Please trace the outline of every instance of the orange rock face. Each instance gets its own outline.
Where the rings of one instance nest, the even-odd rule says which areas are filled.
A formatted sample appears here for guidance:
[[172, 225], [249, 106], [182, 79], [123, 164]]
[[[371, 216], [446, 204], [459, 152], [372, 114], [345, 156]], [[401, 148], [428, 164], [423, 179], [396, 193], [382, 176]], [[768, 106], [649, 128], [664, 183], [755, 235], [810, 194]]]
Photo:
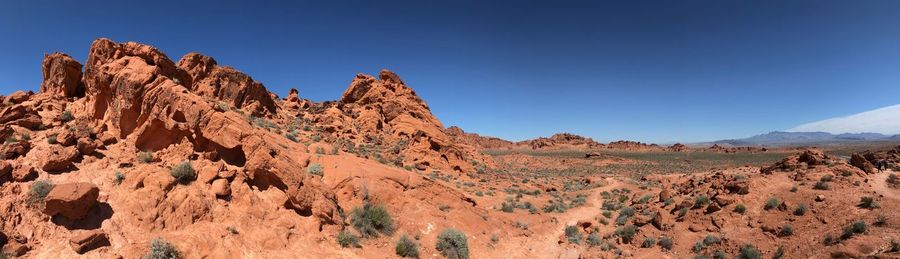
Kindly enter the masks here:
[[66, 54], [58, 53], [54, 53], [49, 55], [46, 55], [42, 63], [43, 73], [43, 81], [40, 88], [40, 92], [45, 92], [64, 97], [84, 96], [84, 87], [81, 81], [82, 73], [82, 65]]
[[92, 184], [86, 183], [68, 183], [57, 185], [51, 190], [45, 199], [44, 213], [51, 216], [60, 215], [73, 220], [83, 219], [93, 207], [97, 205], [98, 201], [99, 191], [98, 187]]

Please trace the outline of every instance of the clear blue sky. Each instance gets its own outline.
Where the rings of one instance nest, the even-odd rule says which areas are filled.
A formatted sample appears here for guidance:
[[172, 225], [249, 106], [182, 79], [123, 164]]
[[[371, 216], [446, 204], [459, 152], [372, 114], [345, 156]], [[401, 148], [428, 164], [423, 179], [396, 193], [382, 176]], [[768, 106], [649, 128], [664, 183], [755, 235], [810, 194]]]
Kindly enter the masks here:
[[40, 64], [43, 54], [58, 51], [68, 53], [83, 63], [92, 40], [99, 37], [152, 44], [176, 60], [191, 50], [204, 53], [247, 73], [283, 97], [291, 87], [299, 88], [302, 97], [320, 101], [337, 99], [357, 72], [376, 74], [381, 67], [395, 71], [423, 97], [446, 126], [457, 125], [469, 131], [515, 140], [549, 135], [556, 132], [573, 132], [604, 141], [627, 139], [655, 142], [694, 141], [744, 137], [818, 120], [855, 113], [900, 103], [900, 1], [660, 1], [593, 1], [444, 1], [313, 1], [305, 3], [264, 4], [253, 1], [158, 1], [139, 3], [124, 1], [3, 1], [0, 5], [0, 91], [3, 95], [18, 89], [37, 90], [41, 81]]

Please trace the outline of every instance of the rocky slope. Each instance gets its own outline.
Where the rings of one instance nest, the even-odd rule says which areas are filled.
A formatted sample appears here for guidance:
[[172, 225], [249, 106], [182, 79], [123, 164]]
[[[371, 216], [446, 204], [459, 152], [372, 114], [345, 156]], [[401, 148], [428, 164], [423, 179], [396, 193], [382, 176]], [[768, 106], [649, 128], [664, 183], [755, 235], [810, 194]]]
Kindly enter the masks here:
[[[8, 255], [40, 258], [57, 257], [138, 258], [147, 254], [154, 239], [165, 240], [188, 258], [284, 257], [358, 257], [364, 251], [340, 250], [333, 237], [342, 230], [350, 230], [348, 212], [365, 201], [386, 207], [394, 216], [396, 232], [420, 236], [423, 242], [433, 242], [438, 231], [451, 226], [474, 234], [490, 222], [470, 198], [416, 173], [427, 170], [459, 175], [476, 171], [474, 166], [491, 162], [470, 146], [454, 143], [423, 101], [391, 71], [382, 71], [378, 78], [358, 74], [340, 100], [316, 104], [298, 97], [296, 90], [280, 100], [252, 77], [201, 54], [189, 53], [176, 63], [155, 47], [132, 42], [120, 43], [101, 38], [92, 43], [85, 66], [61, 52], [45, 56], [43, 63], [43, 81], [39, 93], [18, 92], [2, 98], [0, 135], [6, 139], [0, 160], [2, 240], [3, 250]], [[454, 207], [454, 219], [436, 220], [441, 213], [436, 203]], [[389, 255], [388, 247], [371, 249]], [[473, 253], [484, 248], [473, 244]], [[371, 242], [387, 242], [387, 236]]]

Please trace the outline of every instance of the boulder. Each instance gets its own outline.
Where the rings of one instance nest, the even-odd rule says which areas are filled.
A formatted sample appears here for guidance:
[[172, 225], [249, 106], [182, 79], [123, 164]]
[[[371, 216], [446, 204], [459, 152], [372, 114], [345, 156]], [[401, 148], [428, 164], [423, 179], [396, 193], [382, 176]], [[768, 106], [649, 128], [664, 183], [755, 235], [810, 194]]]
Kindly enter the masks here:
[[189, 53], [179, 61], [178, 67], [188, 72], [194, 84], [187, 84], [193, 93], [205, 97], [216, 99], [238, 108], [248, 110], [253, 116], [261, 116], [275, 113], [275, 104], [274, 100], [264, 86], [247, 75], [231, 67], [219, 66], [213, 58], [197, 53]]
[[653, 213], [651, 220], [651, 224], [658, 229], [664, 231], [669, 229], [673, 226], [673, 222], [671, 216], [667, 213], [665, 213], [661, 211], [657, 211]]
[[76, 147], [70, 146], [71, 147], [59, 148], [52, 148], [48, 150], [46, 155], [42, 155], [39, 159], [39, 162], [41, 169], [47, 172], [58, 172], [68, 170], [74, 166], [74, 162], [80, 153]]
[[2, 151], [0, 151], [0, 155], [4, 159], [14, 159], [19, 157], [24, 156], [31, 150], [31, 145], [28, 141], [22, 140], [18, 140], [16, 141], [7, 143], [3, 145]]
[[213, 182], [211, 188], [212, 192], [218, 197], [226, 197], [230, 195], [231, 193], [230, 185], [227, 179], [218, 179], [214, 181]]
[[12, 179], [12, 173], [13, 169], [12, 165], [4, 160], [0, 160], [0, 183], [2, 183], [8, 181]]
[[874, 165], [863, 156], [855, 153], [851, 155], [851, 158], [849, 162], [851, 165], [856, 167], [870, 174], [878, 172]]
[[92, 208], [98, 204], [99, 190], [97, 186], [89, 183], [67, 183], [56, 185], [45, 198], [45, 206], [43, 212], [50, 216], [60, 215], [72, 220], [78, 220], [84, 218]]
[[731, 181], [725, 184], [725, 188], [731, 193], [739, 194], [741, 195], [748, 194], [749, 192], [749, 183], [750, 182], [745, 179], [741, 180], [737, 180]]
[[40, 87], [40, 93], [49, 93], [64, 97], [84, 96], [84, 87], [81, 82], [82, 74], [82, 65], [68, 55], [56, 52], [45, 56], [42, 63], [43, 80]]
[[3, 103], [7, 105], [14, 104], [18, 104], [24, 101], [29, 99], [31, 97], [32, 93], [31, 91], [27, 92], [19, 90], [3, 98]]
[[12, 181], [19, 182], [25, 182], [33, 180], [38, 177], [38, 172], [33, 166], [25, 164], [17, 164], [12, 172]]
[[88, 138], [79, 138], [76, 144], [77, 151], [85, 155], [90, 155], [95, 153], [96, 149], [101, 146], [102, 146], [102, 143], [98, 140], [96, 140]]
[[101, 247], [110, 245], [107, 235], [101, 230], [97, 229], [98, 230], [87, 230], [76, 232], [69, 240], [69, 245], [75, 252], [79, 254], [83, 254], [87, 252], [95, 249]]

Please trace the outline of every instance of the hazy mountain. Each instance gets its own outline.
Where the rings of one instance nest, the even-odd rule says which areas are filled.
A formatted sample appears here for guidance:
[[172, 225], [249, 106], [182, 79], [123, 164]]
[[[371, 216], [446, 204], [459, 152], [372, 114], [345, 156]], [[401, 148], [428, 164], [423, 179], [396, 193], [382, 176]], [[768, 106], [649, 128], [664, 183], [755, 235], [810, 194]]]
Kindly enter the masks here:
[[878, 133], [871, 133], [867, 132], [861, 133], [853, 133], [833, 134], [825, 132], [793, 132], [776, 131], [741, 139], [730, 139], [711, 142], [708, 144], [714, 144], [740, 146], [750, 146], [767, 145], [771, 146], [794, 145], [806, 145], [866, 141], [893, 140], [900, 140], [900, 135], [886, 135]]

